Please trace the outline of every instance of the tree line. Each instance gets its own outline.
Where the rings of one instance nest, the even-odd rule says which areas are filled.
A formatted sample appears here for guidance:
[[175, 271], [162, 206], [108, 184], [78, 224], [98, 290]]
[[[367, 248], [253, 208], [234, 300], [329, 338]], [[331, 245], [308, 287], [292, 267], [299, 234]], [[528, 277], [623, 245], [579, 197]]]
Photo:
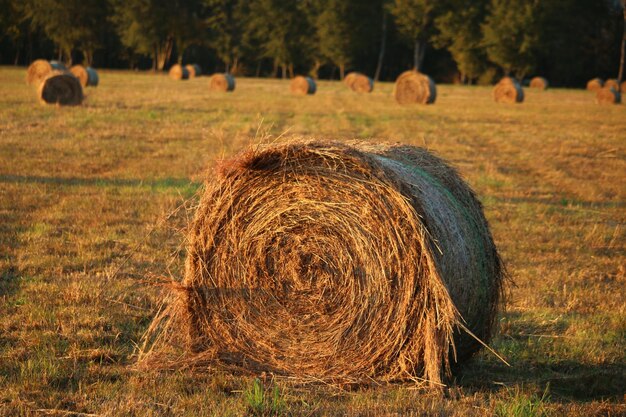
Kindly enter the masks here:
[[555, 85], [580, 85], [591, 77], [617, 78], [624, 49], [625, 0], [258, 0], [0, 0], [0, 64], [25, 65], [37, 58], [58, 59], [70, 64], [81, 63], [98, 67], [164, 70], [175, 63], [196, 63], [209, 72], [224, 71], [239, 75], [288, 77], [298, 73], [324, 78], [342, 78], [348, 71], [357, 70], [377, 79], [393, 80], [403, 70], [414, 68], [430, 74], [435, 80], [488, 84], [504, 74], [521, 78], [538, 74], [546, 77]]

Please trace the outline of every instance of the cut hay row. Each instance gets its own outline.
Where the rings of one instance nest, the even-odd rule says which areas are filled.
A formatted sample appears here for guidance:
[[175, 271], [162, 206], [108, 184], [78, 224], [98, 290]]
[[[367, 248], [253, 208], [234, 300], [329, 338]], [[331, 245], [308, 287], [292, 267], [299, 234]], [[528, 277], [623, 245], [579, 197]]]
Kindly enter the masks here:
[[84, 99], [82, 87], [78, 78], [68, 71], [61, 71], [55, 70], [48, 74], [39, 85], [38, 94], [41, 102], [47, 104], [70, 105], [80, 105]]
[[27, 70], [26, 81], [28, 85], [38, 86], [46, 77], [49, 74], [53, 71], [67, 71], [67, 68], [61, 63], [57, 61], [49, 61], [41, 59], [37, 59], [31, 63]]
[[85, 67], [81, 65], [75, 65], [70, 68], [70, 72], [79, 79], [80, 83], [83, 87], [92, 86], [97, 86], [99, 82], [99, 77], [95, 69], [91, 67]]
[[505, 103], [509, 104], [520, 103], [524, 101], [524, 93], [522, 88], [518, 81], [510, 77], [504, 77], [496, 84], [493, 90], [493, 96], [494, 100], [498, 103]]
[[290, 85], [290, 90], [292, 94], [299, 95], [310, 95], [315, 94], [317, 89], [316, 82], [310, 77], [300, 76], [296, 76], [291, 80]]
[[530, 80], [529, 87], [542, 90], [546, 90], [549, 85], [548, 80], [542, 77], [535, 77]]
[[619, 91], [612, 87], [608, 87], [604, 86], [606, 87], [597, 90], [596, 95], [596, 100], [598, 104], [617, 104], [621, 103], [621, 95]]
[[369, 93], [373, 91], [374, 84], [373, 80], [369, 77], [363, 74], [356, 72], [350, 72], [344, 79], [344, 83], [353, 91], [360, 93]]
[[188, 250], [184, 281], [173, 286], [167, 307], [155, 318], [146, 335], [138, 367], [168, 368], [179, 366], [218, 367], [256, 374], [264, 371], [309, 380], [341, 383], [421, 379], [437, 386], [449, 369], [449, 360], [462, 362], [478, 351], [481, 345], [461, 328], [461, 323], [485, 343], [490, 339], [504, 274], [482, 207], [470, 188], [450, 166], [424, 149], [410, 146], [297, 140], [285, 143], [252, 148], [219, 165], [208, 181], [188, 234]]
[[586, 89], [590, 91], [596, 91], [600, 89], [604, 86], [604, 82], [602, 79], [598, 78], [593, 78], [595, 79], [592, 79], [587, 82]]
[[169, 73], [169, 77], [174, 80], [187, 80], [189, 77], [189, 72], [187, 68], [182, 66], [178, 64], [175, 64], [170, 68]]
[[436, 86], [433, 80], [428, 76], [413, 70], [410, 70], [403, 73], [397, 78], [394, 87], [393, 94], [397, 102], [402, 105], [415, 103], [422, 104], [433, 104], [436, 99]]
[[199, 65], [195, 64], [189, 64], [185, 66], [189, 74], [189, 78], [194, 78], [200, 76], [202, 73], [201, 68]]
[[233, 92], [236, 86], [235, 78], [231, 74], [225, 73], [221, 73], [212, 75], [209, 82], [209, 87], [210, 91], [229, 92]]

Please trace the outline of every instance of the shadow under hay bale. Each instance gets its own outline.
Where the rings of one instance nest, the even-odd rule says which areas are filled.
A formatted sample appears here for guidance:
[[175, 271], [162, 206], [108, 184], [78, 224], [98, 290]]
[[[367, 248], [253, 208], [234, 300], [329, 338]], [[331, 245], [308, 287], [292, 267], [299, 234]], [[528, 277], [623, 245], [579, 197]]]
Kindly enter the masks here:
[[315, 94], [317, 89], [315, 81], [310, 77], [300, 76], [296, 76], [291, 80], [290, 85], [290, 90], [292, 94], [299, 95], [310, 95]]
[[530, 80], [529, 87], [542, 90], [546, 90], [549, 86], [549, 84], [548, 80], [542, 77], [535, 77]]
[[415, 103], [422, 104], [433, 104], [436, 100], [436, 86], [434, 82], [429, 76], [413, 70], [410, 70], [403, 73], [397, 78], [394, 87], [393, 94], [397, 102], [402, 105]]
[[169, 77], [174, 80], [187, 80], [189, 77], [189, 73], [188, 69], [178, 64], [175, 64], [170, 68], [169, 73]]
[[374, 84], [373, 80], [369, 77], [363, 74], [356, 72], [350, 72], [344, 79], [344, 83], [353, 91], [360, 93], [369, 93], [373, 91]]
[[199, 65], [195, 64], [189, 64], [185, 66], [189, 74], [189, 78], [194, 78], [200, 76], [202, 73], [201, 68]]
[[75, 65], [70, 68], [70, 72], [76, 77], [78, 78], [80, 82], [83, 87], [92, 86], [96, 87], [99, 83], [99, 77], [95, 69], [91, 67], [85, 67], [81, 65]]
[[27, 84], [37, 86], [53, 71], [66, 71], [67, 69], [63, 64], [57, 61], [47, 61], [42, 59], [38, 59], [30, 64], [27, 70], [26, 80]]
[[597, 90], [596, 95], [596, 100], [598, 104], [617, 104], [621, 103], [621, 93], [612, 87], [606, 87]]
[[602, 79], [598, 78], [593, 78], [595, 79], [592, 79], [587, 82], [586, 89], [589, 91], [596, 91], [604, 87], [604, 82]]
[[84, 97], [82, 87], [79, 80], [72, 74], [66, 71], [55, 71], [49, 74], [40, 84], [38, 93], [41, 102], [47, 104], [55, 104], [72, 106], [81, 104]]
[[498, 103], [504, 103], [509, 104], [522, 103], [524, 100], [524, 93], [522, 88], [518, 81], [510, 77], [504, 77], [496, 84], [493, 90], [493, 96], [494, 100]]
[[234, 91], [236, 87], [236, 83], [235, 79], [231, 74], [225, 73], [221, 73], [212, 75], [209, 82], [209, 87], [210, 91], [229, 92]]
[[219, 366], [251, 373], [265, 371], [312, 381], [363, 383], [421, 378], [432, 385], [438, 385], [449, 369], [449, 361], [463, 362], [477, 352], [481, 345], [460, 328], [464, 326], [484, 342], [490, 340], [503, 279], [503, 269], [479, 200], [453, 168], [424, 149], [410, 146], [296, 140], [281, 144], [252, 148], [219, 165], [205, 189], [188, 234], [188, 251], [184, 281], [173, 286], [166, 307], [157, 315], [146, 334], [138, 366], [168, 368], [179, 366], [205, 367]]

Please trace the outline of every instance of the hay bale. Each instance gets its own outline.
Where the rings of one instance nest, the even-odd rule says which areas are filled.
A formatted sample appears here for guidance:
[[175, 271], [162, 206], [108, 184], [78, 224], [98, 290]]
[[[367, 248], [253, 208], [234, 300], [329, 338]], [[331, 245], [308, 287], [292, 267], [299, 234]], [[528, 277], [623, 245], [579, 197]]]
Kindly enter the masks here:
[[189, 64], [185, 66], [189, 74], [189, 78], [194, 78], [201, 75], [202, 73], [201, 68], [199, 65], [195, 64]]
[[363, 74], [355, 72], [350, 72], [344, 79], [344, 83], [353, 91], [360, 93], [368, 93], [372, 91], [374, 86], [373, 80], [367, 76]]
[[598, 78], [593, 78], [595, 79], [592, 79], [587, 82], [586, 89], [589, 91], [596, 91], [600, 89], [604, 86], [604, 82], [602, 79]]
[[81, 104], [84, 97], [82, 87], [79, 80], [72, 73], [65, 71], [59, 71], [55, 70], [48, 74], [40, 84], [38, 93], [41, 102], [47, 104], [55, 104], [72, 106]]
[[169, 73], [169, 77], [174, 80], [187, 80], [189, 77], [189, 73], [188, 69], [178, 64], [175, 64], [170, 68]]
[[296, 76], [291, 80], [290, 85], [290, 90], [292, 94], [301, 95], [311, 95], [316, 93], [316, 82], [310, 77], [300, 76]]
[[62, 63], [56, 61], [52, 61], [48, 62], [47, 60], [39, 59], [31, 63], [27, 70], [26, 81], [29, 85], [39, 86], [42, 80], [45, 79], [48, 74], [55, 70], [62, 71], [68, 70]]
[[626, 93], [626, 81], [624, 81], [621, 83], [620, 92], [622, 93]]
[[70, 72], [79, 79], [80, 82], [83, 87], [92, 86], [97, 86], [99, 82], [99, 77], [95, 69], [91, 67], [84, 67], [81, 65], [75, 65], [70, 68]]
[[453, 168], [424, 149], [410, 146], [296, 140], [285, 143], [252, 148], [219, 165], [207, 183], [188, 234], [188, 252], [183, 283], [173, 285], [169, 304], [154, 320], [145, 337], [139, 365], [168, 368], [178, 365], [201, 367], [221, 366], [253, 373], [265, 372], [331, 382], [359, 382], [401, 380], [420, 378], [437, 385], [448, 371], [449, 360], [464, 361], [478, 351], [481, 345], [461, 329], [461, 323], [485, 343], [491, 336], [503, 278], [503, 269], [479, 200]]
[[436, 99], [436, 86], [433, 80], [428, 76], [413, 70], [409, 70], [401, 74], [396, 80], [393, 93], [396, 99], [399, 104], [410, 104], [414, 103], [425, 104], [433, 104]]
[[504, 77], [497, 83], [493, 90], [493, 94], [494, 100], [498, 103], [505, 103], [509, 104], [520, 103], [524, 101], [524, 93], [522, 88], [518, 82], [511, 77]]
[[545, 90], [548, 88], [549, 84], [547, 80], [547, 79], [538, 76], [531, 79], [529, 85], [530, 88], [534, 88], [538, 89]]
[[605, 87], [597, 90], [596, 95], [596, 100], [598, 104], [617, 104], [621, 103], [621, 95], [619, 91], [612, 87]]
[[603, 88], [613, 88], [615, 91], [619, 92], [620, 90], [620, 85], [616, 79], [609, 79], [605, 81]]
[[221, 73], [212, 75], [209, 82], [209, 88], [211, 91], [230, 92], [234, 91], [236, 85], [235, 78], [231, 74], [225, 73]]

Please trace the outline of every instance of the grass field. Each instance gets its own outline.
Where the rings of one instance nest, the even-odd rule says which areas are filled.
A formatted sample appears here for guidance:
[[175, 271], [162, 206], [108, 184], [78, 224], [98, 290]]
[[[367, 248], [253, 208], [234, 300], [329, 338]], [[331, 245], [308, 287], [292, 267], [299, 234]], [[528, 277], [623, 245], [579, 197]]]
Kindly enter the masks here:
[[[292, 97], [284, 80], [238, 79], [234, 94], [209, 93], [207, 77], [178, 83], [162, 75], [101, 71], [101, 86], [88, 90], [85, 105], [73, 109], [39, 105], [34, 90], [24, 84], [25, 69], [0, 68], [0, 415], [137, 415], [177, 416], [271, 414], [301, 416], [386, 415], [611, 416], [626, 415], [626, 106], [596, 106], [593, 94], [580, 90], [527, 91], [526, 102], [520, 105], [495, 105], [488, 87], [439, 86], [436, 105], [400, 107], [391, 99], [392, 84], [379, 82], [371, 95], [356, 95], [337, 82], [320, 82], [316, 96]], [[499, 333], [491, 345], [511, 363], [511, 368], [485, 352], [458, 371], [442, 393], [431, 393], [407, 384], [344, 389], [324, 386], [299, 386], [281, 378], [260, 380], [221, 372], [193, 375], [185, 371], [162, 373], [133, 371], [135, 348], [155, 311], [161, 290], [147, 284], [163, 277], [180, 278], [185, 254], [180, 244], [201, 184], [213, 162], [265, 137], [298, 135], [343, 139], [383, 140], [426, 146], [455, 165], [480, 196], [497, 243], [514, 282], [508, 285], [508, 306], [499, 319]]]

